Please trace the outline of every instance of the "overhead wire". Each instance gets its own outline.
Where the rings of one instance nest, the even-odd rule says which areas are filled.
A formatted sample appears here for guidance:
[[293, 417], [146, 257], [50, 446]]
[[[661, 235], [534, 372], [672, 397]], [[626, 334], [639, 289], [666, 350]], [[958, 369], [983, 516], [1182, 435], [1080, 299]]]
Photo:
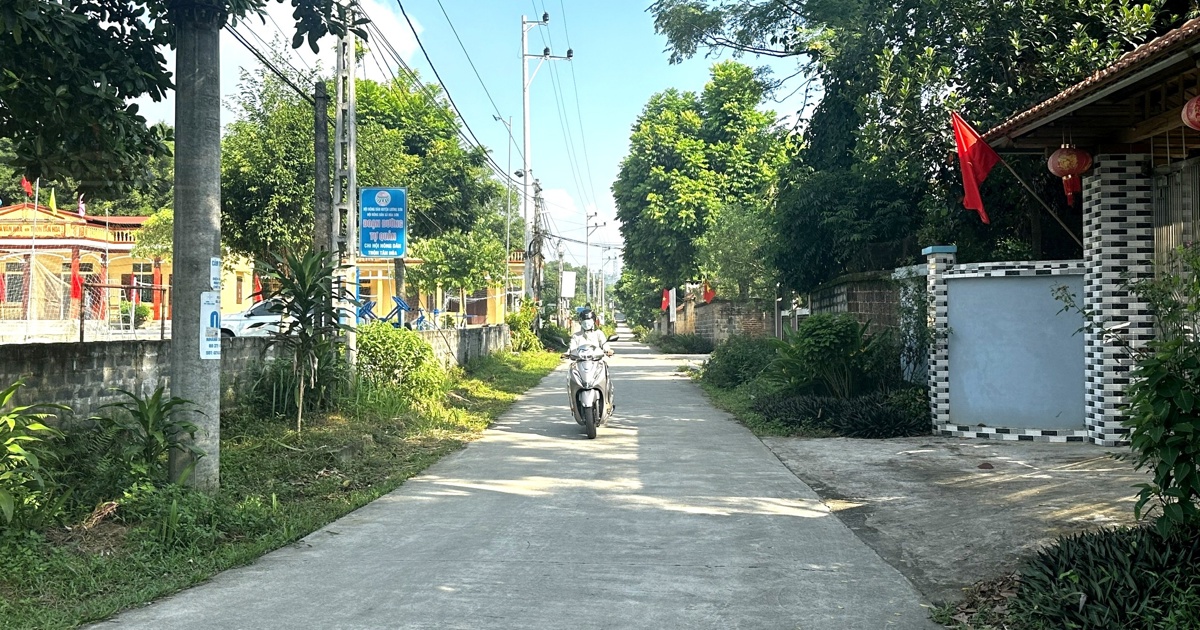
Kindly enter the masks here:
[[[466, 57], [469, 64], [492, 106], [495, 113], [498, 118], [502, 119], [505, 117], [501, 113], [499, 108], [487, 87], [486, 83], [483, 79], [448, 13], [445, 8], [441, 0], [437, 0], [437, 3], [460, 47]], [[523, 159], [524, 156], [521, 148], [517, 144], [509, 128], [509, 136], [510, 144], [514, 146], [519, 156]]]
[[232, 25], [227, 25], [226, 28], [236, 40], [240, 43], [250, 52], [270, 71], [283, 81], [311, 105], [315, 104], [313, 97], [300, 88], [284, 73], [276, 66], [262, 53], [242, 36]]
[[[594, 203], [596, 199], [594, 184], [594, 178], [590, 164], [589, 151], [586, 140], [585, 127], [583, 120], [576, 73], [574, 64], [570, 64], [570, 69], [575, 99], [577, 118], [579, 125], [579, 133], [582, 144], [584, 160], [587, 174], [587, 181]], [[565, 35], [569, 49], [573, 48], [570, 38], [568, 24], [563, 0], [559, 0], [560, 8], [563, 15], [562, 21]]]
[[[568, 165], [571, 171], [577, 192], [586, 207], [590, 203], [593, 207], [597, 206], [593, 197], [590, 201], [583, 186], [573, 141], [573, 135], [570, 131], [569, 117], [566, 113], [566, 106], [563, 100], [561, 85], [556, 66], [552, 64], [550, 68], [551, 77], [556, 101], [556, 111], [563, 134], [564, 144], [568, 159]], [[539, 35], [545, 47], [553, 49], [553, 37], [551, 32], [539, 30]], [[540, 10], [537, 4], [537, 0], [530, 0], [535, 13], [539, 10], [546, 14], [544, 2]]]

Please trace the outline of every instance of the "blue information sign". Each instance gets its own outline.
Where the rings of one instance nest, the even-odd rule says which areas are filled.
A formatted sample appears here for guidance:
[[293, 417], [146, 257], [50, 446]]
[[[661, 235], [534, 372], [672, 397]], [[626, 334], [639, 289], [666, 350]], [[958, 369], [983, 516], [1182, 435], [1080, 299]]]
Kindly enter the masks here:
[[360, 209], [359, 256], [366, 258], [399, 258], [406, 254], [407, 212], [407, 192], [405, 188], [361, 188], [360, 193]]

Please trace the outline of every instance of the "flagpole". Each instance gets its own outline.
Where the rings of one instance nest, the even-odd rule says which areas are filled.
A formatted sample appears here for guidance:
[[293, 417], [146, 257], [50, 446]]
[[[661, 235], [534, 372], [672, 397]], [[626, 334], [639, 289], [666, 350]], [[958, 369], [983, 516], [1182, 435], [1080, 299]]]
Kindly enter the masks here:
[[25, 288], [27, 296], [26, 323], [26, 340], [29, 339], [32, 325], [33, 315], [37, 305], [35, 300], [36, 272], [37, 259], [36, 242], [39, 211], [38, 207], [40, 190], [40, 176], [35, 179], [34, 190], [34, 210], [31, 239], [31, 251], [28, 266], [29, 285]]
[[1080, 238], [1069, 228], [1059, 216], [1031, 187], [1002, 157], [1000, 161], [1025, 189], [1055, 220], [1082, 249], [1084, 245]]

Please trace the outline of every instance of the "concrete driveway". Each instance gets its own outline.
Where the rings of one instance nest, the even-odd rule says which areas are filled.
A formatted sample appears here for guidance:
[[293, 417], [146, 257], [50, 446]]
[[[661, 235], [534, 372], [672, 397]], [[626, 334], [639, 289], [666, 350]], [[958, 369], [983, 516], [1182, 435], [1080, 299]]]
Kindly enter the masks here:
[[934, 628], [912, 584], [861, 541], [750, 432], [710, 405], [696, 386], [675, 372], [680, 358], [652, 354], [643, 346], [621, 342], [612, 366], [617, 382], [617, 417], [589, 442], [566, 409], [564, 365], [518, 403], [482, 439], [433, 466], [392, 493], [252, 565], [222, 573], [212, 581], [96, 626], [151, 629], [298, 628], [755, 628], [859, 630]]

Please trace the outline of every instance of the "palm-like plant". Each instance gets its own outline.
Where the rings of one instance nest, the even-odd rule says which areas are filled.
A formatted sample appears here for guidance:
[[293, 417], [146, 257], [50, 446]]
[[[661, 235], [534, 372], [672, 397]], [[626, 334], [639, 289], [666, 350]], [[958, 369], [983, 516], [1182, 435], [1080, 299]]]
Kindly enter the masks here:
[[341, 360], [342, 333], [353, 330], [353, 326], [342, 322], [340, 317], [348, 310], [335, 306], [334, 275], [344, 267], [336, 265], [330, 252], [310, 251], [300, 255], [290, 254], [278, 256], [268, 275], [275, 289], [268, 295], [273, 301], [272, 311], [281, 315], [281, 325], [271, 335], [273, 342], [285, 348], [292, 359], [292, 373], [295, 393], [297, 431], [301, 431], [306, 394], [312, 392], [316, 394], [314, 402], [319, 406], [329, 401], [334, 387], [334, 370]]

